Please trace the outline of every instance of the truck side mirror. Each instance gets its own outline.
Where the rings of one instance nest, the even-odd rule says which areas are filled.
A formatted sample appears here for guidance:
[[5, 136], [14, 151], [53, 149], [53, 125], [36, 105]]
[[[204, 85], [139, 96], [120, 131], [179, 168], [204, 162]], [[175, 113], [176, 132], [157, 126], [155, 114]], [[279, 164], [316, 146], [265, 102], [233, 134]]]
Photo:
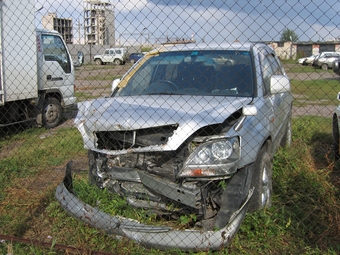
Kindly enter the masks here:
[[77, 54], [78, 60], [80, 67], [84, 62], [84, 53], [81, 51], [80, 50]]

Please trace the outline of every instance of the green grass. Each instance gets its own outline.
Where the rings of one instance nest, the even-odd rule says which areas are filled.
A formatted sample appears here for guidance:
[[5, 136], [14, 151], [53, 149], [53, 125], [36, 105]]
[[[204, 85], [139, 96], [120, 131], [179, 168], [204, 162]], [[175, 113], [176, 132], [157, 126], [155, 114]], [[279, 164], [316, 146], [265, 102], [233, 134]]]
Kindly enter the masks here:
[[[293, 143], [290, 149], [283, 148], [279, 150], [274, 161], [273, 185], [274, 193], [272, 208], [247, 215], [239, 231], [229, 247], [218, 252], [198, 253], [196, 254], [338, 254], [340, 250], [340, 238], [338, 231], [340, 214], [339, 189], [335, 184], [333, 176], [339, 173], [340, 165], [334, 159], [331, 153], [331, 120], [319, 117], [306, 117], [293, 120]], [[26, 232], [43, 232], [46, 227], [53, 242], [93, 250], [124, 254], [181, 254], [181, 251], [167, 251], [149, 250], [125, 239], [117, 240], [85, 225], [68, 215], [59, 205], [54, 196], [54, 188], [44, 194], [39, 214], [34, 219], [30, 219], [25, 227]], [[127, 206], [126, 202], [120, 198], [106, 191], [95, 188], [87, 184], [86, 173], [75, 174], [75, 188], [77, 193], [84, 201], [112, 214], [122, 214], [147, 223], [155, 221], [153, 216]], [[72, 128], [54, 135], [51, 139], [45, 137], [41, 146], [41, 150], [54, 147], [54, 155], [65, 161], [79, 154], [83, 154], [80, 141], [76, 138], [74, 144], [63, 144], [64, 136], [69, 135], [77, 137]], [[59, 254], [52, 248], [44, 248], [28, 245], [13, 243], [14, 254], [24, 254], [28, 252], [35, 254]], [[13, 216], [14, 208], [7, 208], [6, 217], [2, 216], [2, 220], [7, 217], [10, 221], [0, 222], [6, 224], [6, 230], [18, 230], [18, 226], [24, 222], [16, 217], [23, 217], [16, 212]], [[57, 164], [49, 161], [50, 157], [39, 154], [37, 165], [42, 165], [47, 168]], [[15, 141], [24, 140], [28, 143], [32, 142], [29, 133], [10, 138]], [[12, 164], [20, 171], [21, 159], [17, 158]], [[9, 243], [0, 244], [0, 253], [8, 248]], [[42, 133], [35, 130], [30, 134], [38, 138]], [[25, 172], [36, 168], [31, 165], [27, 165]], [[62, 147], [52, 140], [60, 140]], [[34, 151], [24, 156], [36, 155]], [[29, 173], [21, 173], [21, 179]], [[25, 141], [22, 146], [27, 150]], [[162, 224], [169, 224], [163, 220]], [[10, 232], [6, 234], [16, 234]]]
[[35, 212], [40, 212], [46, 205], [52, 189], [55, 190], [56, 180], [61, 181], [62, 172], [53, 171], [53, 169], [64, 165], [71, 159], [87, 154], [83, 147], [81, 136], [76, 128], [67, 128], [47, 131], [43, 129], [33, 128], [12, 136], [2, 137], [0, 144], [2, 148], [7, 154], [0, 160], [0, 233], [5, 234], [20, 235], [30, 229], [30, 223]]
[[285, 71], [288, 73], [294, 73], [298, 74], [303, 73], [320, 73], [328, 72], [332, 73], [333, 72], [331, 69], [327, 71], [324, 70], [310, 65], [303, 65], [295, 63], [289, 63], [284, 65]]
[[307, 105], [334, 105], [334, 108], [338, 103], [337, 96], [337, 92], [340, 91], [340, 84], [338, 80], [325, 80], [322, 79], [318, 80], [307, 80], [305, 81], [291, 80], [292, 92], [295, 95], [300, 95], [295, 97], [294, 105], [299, 107]]
[[[81, 157], [86, 161], [86, 154], [80, 134], [74, 127], [47, 131], [43, 129], [32, 128], [17, 134], [0, 137], [0, 149], [8, 154], [0, 160], [0, 233], [32, 238], [51, 243], [50, 247], [44, 248], [39, 246], [7, 241], [0, 243], [0, 254], [7, 254], [11, 249], [15, 255], [28, 254], [74, 254], [53, 248], [53, 244], [60, 244], [83, 248], [88, 251], [102, 251], [123, 254], [242, 254], [327, 254], [331, 255], [340, 253], [340, 193], [339, 189], [340, 163], [334, 160], [331, 150], [332, 139], [331, 132], [331, 118], [315, 117], [293, 118], [293, 143], [289, 149], [284, 148], [279, 150], [274, 159], [273, 187], [274, 191], [272, 208], [247, 215], [239, 231], [229, 247], [217, 252], [186, 253], [177, 250], [165, 251], [144, 248], [124, 238], [118, 240], [89, 227], [70, 216], [61, 208], [55, 198], [55, 187], [61, 180], [55, 169], [63, 169], [67, 161]], [[97, 189], [87, 184], [87, 172], [75, 172], [75, 188], [77, 193], [84, 201], [112, 214], [121, 214], [148, 223], [156, 221], [154, 215], [148, 215], [144, 210], [136, 210], [128, 206], [124, 200], [104, 190]], [[302, 81], [292, 80], [293, 94], [303, 95], [294, 101], [294, 106], [315, 105], [337, 105], [336, 95], [340, 88], [338, 80], [321, 80]], [[313, 68], [292, 65], [290, 72], [310, 72]], [[42, 187], [36, 184], [41, 179], [50, 178], [50, 186]], [[115, 66], [84, 66], [90, 69], [102, 68], [109, 69]], [[178, 220], [175, 224], [179, 225], [184, 224], [186, 219]], [[170, 224], [164, 220], [156, 224]], [[90, 93], [82, 96], [90, 98]]]

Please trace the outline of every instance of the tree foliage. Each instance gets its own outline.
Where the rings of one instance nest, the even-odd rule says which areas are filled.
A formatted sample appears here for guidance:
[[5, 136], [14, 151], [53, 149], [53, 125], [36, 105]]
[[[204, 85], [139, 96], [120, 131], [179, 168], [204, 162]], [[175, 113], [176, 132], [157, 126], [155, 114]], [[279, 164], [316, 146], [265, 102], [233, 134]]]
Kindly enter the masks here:
[[280, 40], [281, 41], [285, 42], [289, 41], [294, 42], [298, 41], [298, 36], [294, 31], [287, 28], [286, 27], [282, 33]]

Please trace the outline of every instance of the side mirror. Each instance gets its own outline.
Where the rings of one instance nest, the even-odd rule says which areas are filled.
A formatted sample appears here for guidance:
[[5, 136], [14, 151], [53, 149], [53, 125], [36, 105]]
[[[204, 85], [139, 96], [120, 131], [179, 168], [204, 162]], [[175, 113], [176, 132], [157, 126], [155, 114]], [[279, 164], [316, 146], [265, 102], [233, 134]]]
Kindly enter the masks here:
[[270, 89], [272, 94], [277, 94], [287, 92], [291, 91], [290, 90], [290, 83], [289, 78], [283, 75], [273, 75], [270, 79]]
[[77, 54], [79, 64], [82, 65], [84, 62], [84, 53], [81, 51], [80, 50]]
[[340, 92], [338, 92], [337, 97], [337, 98], [340, 102]]

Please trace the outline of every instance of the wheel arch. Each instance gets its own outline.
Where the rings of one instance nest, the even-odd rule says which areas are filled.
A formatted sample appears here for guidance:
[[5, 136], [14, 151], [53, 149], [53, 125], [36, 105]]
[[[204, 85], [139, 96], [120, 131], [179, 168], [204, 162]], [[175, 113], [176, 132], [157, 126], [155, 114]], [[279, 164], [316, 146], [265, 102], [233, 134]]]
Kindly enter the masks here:
[[44, 103], [47, 99], [52, 98], [54, 98], [58, 100], [61, 104], [63, 108], [65, 105], [64, 106], [64, 101], [60, 91], [56, 89], [54, 90], [45, 91], [43, 98], [44, 99], [43, 101]]

